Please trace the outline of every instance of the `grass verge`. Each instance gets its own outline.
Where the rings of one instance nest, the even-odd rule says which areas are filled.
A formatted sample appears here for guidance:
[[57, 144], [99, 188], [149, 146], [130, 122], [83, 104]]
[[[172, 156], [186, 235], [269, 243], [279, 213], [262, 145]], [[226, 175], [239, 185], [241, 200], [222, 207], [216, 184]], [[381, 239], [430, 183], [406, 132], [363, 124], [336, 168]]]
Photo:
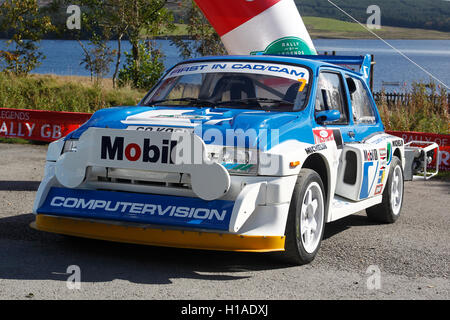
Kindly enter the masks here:
[[128, 88], [113, 88], [112, 81], [108, 79], [103, 80], [101, 84], [92, 82], [89, 77], [62, 76], [48, 75], [31, 75], [27, 77], [18, 77], [3, 73], [0, 73], [0, 107], [7, 108], [47, 110], [73, 112], [86, 112], [91, 113], [102, 108], [124, 105], [136, 105], [145, 94], [145, 91]]
[[450, 113], [448, 101], [448, 92], [444, 89], [440, 89], [433, 83], [426, 84], [424, 83], [414, 83], [411, 92], [405, 92], [406, 100], [398, 100], [394, 103], [389, 103], [383, 92], [377, 102], [379, 112], [386, 130], [401, 131], [409, 131], [424, 132], [442, 134], [450, 134]]

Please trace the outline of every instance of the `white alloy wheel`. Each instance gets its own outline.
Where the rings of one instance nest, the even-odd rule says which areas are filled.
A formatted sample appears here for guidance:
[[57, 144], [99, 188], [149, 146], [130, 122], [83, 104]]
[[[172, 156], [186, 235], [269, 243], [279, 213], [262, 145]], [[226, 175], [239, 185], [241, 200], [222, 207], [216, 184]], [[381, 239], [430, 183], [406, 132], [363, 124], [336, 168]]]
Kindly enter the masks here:
[[397, 156], [393, 156], [384, 192], [383, 193], [381, 203], [372, 207], [366, 209], [367, 216], [372, 221], [384, 223], [394, 223], [399, 217], [401, 213], [403, 200], [404, 186], [402, 163]]
[[322, 180], [318, 173], [311, 169], [303, 168], [300, 172], [296, 182], [291, 201], [289, 211], [286, 227], [285, 251], [283, 257], [288, 262], [297, 265], [301, 265], [309, 263], [313, 261], [319, 250], [324, 232], [326, 217], [326, 195]]
[[324, 215], [324, 199], [321, 188], [317, 182], [312, 182], [308, 187], [303, 198], [301, 211], [300, 236], [302, 243], [306, 252], [313, 253], [317, 248], [320, 242], [322, 236], [322, 232]]
[[398, 215], [400, 212], [402, 206], [403, 188], [403, 177], [402, 170], [400, 166], [396, 166], [394, 169], [391, 186], [391, 205], [392, 211], [394, 215]]

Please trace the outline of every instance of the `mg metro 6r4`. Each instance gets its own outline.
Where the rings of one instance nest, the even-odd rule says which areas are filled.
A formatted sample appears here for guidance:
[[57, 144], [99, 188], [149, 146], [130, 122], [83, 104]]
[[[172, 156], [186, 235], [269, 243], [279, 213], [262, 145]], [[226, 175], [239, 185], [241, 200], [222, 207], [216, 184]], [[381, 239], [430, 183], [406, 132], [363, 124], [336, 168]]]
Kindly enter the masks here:
[[[290, 261], [300, 264], [311, 262], [318, 252], [326, 224], [365, 209], [370, 220], [393, 224], [398, 218], [402, 209], [404, 156], [403, 140], [385, 133], [378, 111], [368, 85], [369, 68], [367, 62], [370, 57], [280, 56], [255, 55], [200, 58], [183, 62], [171, 68], [137, 106], [111, 108], [98, 111], [80, 128], [49, 146], [44, 178], [39, 188], [34, 206], [36, 217], [33, 227], [43, 231], [106, 240], [163, 246], [204, 249], [259, 252], [282, 251]], [[347, 66], [360, 61], [361, 69], [354, 71]]]

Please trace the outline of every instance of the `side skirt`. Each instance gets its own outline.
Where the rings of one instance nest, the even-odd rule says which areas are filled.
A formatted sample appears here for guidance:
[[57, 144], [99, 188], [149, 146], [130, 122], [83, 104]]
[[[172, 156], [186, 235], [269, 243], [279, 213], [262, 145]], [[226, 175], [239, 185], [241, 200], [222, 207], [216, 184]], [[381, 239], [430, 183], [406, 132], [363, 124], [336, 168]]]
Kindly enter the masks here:
[[335, 195], [331, 203], [331, 207], [329, 211], [329, 216], [332, 218], [327, 221], [330, 222], [335, 221], [342, 218], [378, 204], [382, 202], [382, 195], [381, 195], [364, 200], [360, 201], [352, 201], [339, 196]]

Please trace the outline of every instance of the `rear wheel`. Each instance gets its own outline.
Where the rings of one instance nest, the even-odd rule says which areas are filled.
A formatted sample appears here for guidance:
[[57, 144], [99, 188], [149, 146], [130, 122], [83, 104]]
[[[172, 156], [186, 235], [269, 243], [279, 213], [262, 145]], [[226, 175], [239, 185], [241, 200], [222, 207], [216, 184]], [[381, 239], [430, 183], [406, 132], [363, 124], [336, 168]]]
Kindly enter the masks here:
[[392, 159], [391, 166], [384, 192], [382, 198], [382, 203], [367, 209], [366, 212], [369, 219], [376, 222], [387, 223], [394, 223], [399, 218], [402, 207], [404, 190], [404, 186], [403, 171], [400, 159], [395, 156]]
[[293, 194], [289, 211], [285, 235], [286, 233], [285, 251], [284, 255], [288, 262], [299, 265], [305, 264], [311, 262], [315, 257], [319, 250], [323, 235], [326, 215], [325, 194], [323, 184], [320, 177], [315, 171], [308, 169], [302, 169], [299, 175]]

